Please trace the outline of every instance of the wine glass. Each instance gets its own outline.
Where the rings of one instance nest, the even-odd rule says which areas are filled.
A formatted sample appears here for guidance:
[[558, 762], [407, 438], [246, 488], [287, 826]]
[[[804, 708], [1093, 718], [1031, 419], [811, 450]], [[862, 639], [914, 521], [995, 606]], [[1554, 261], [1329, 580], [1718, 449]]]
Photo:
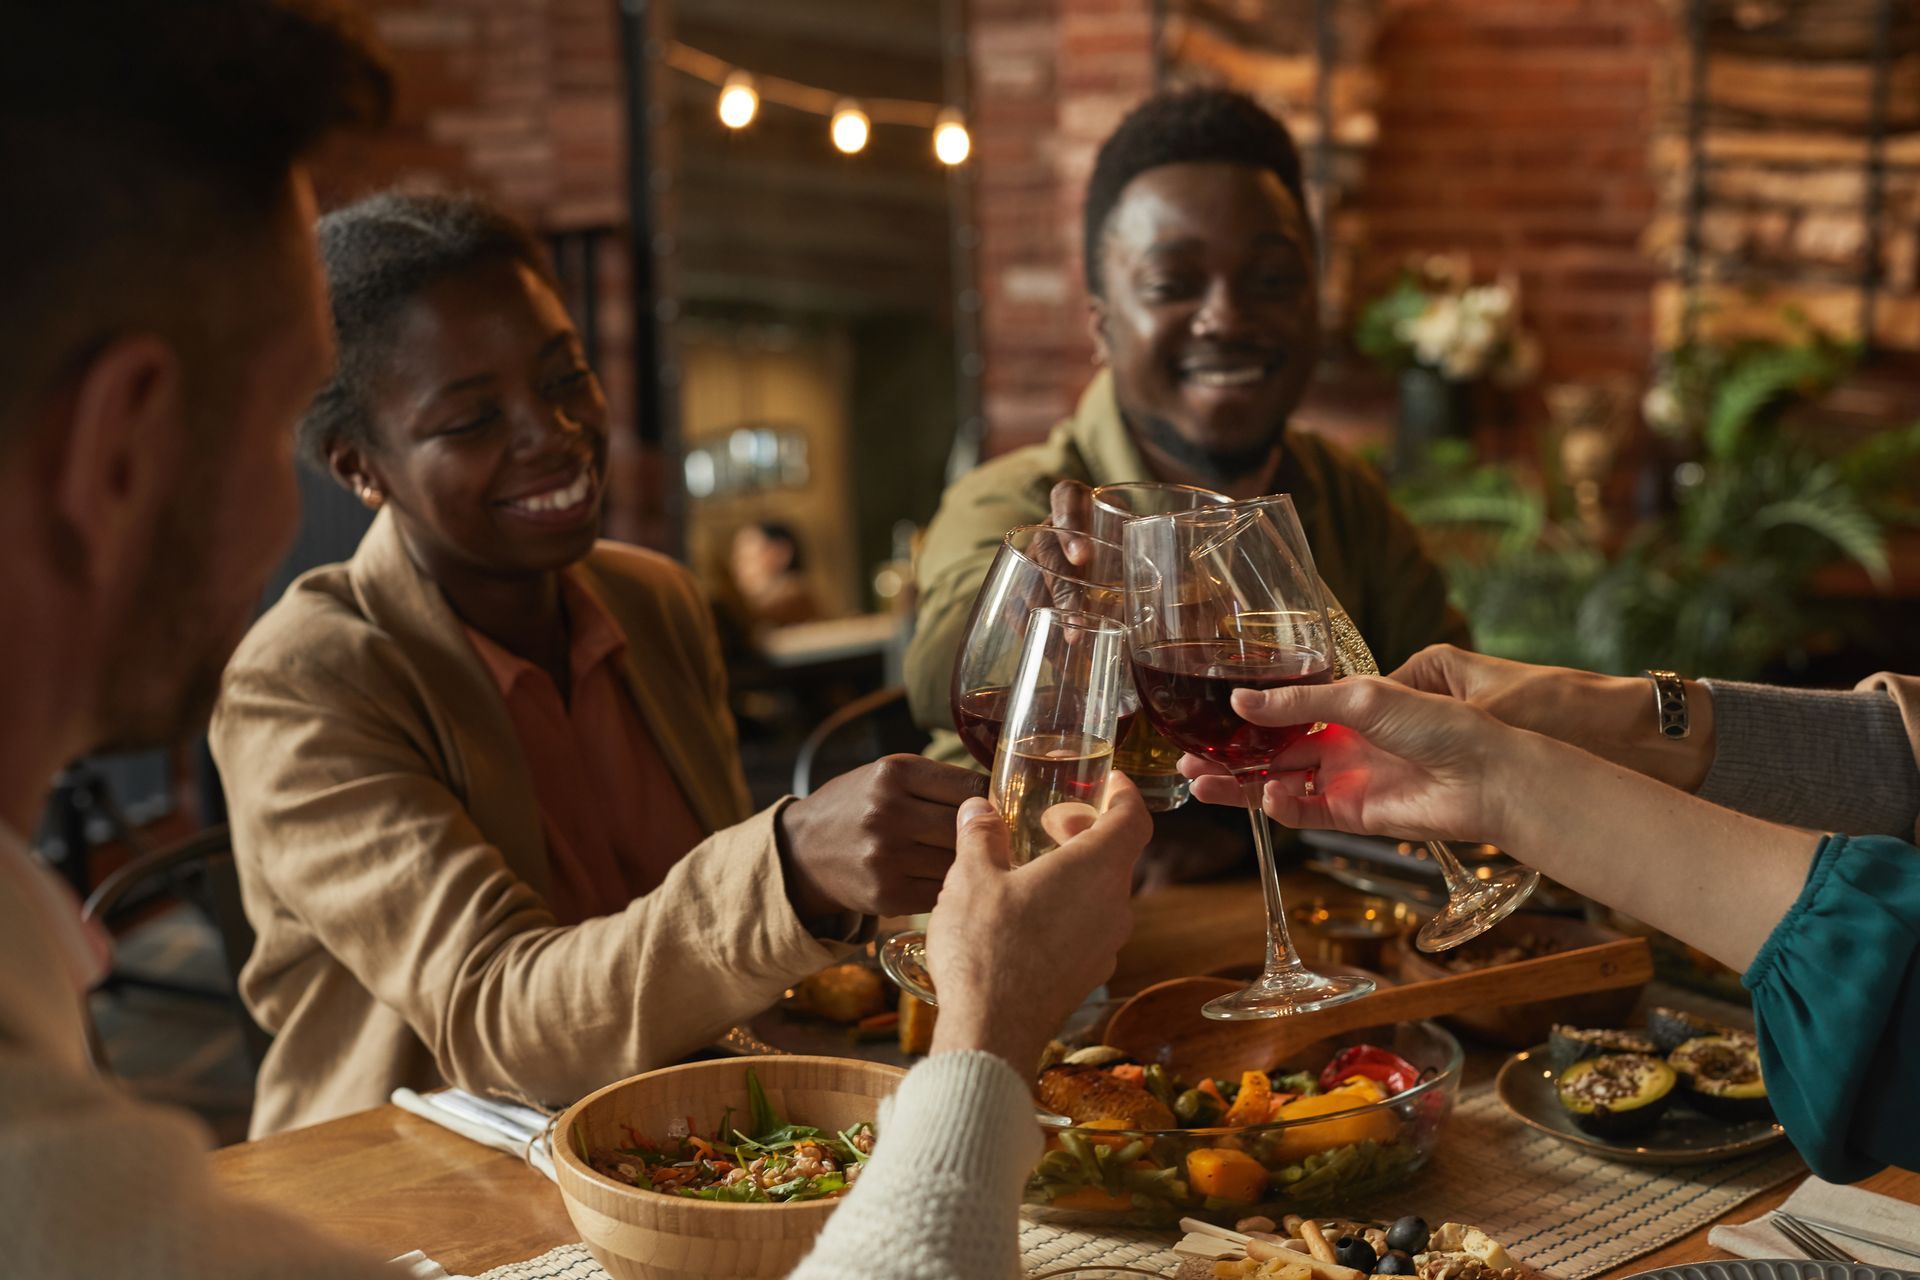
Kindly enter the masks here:
[[[1467, 872], [1445, 842], [1430, 839], [1425, 845], [1441, 869], [1448, 893], [1448, 903], [1417, 932], [1416, 945], [1425, 952], [1449, 950], [1477, 936], [1507, 917], [1530, 896], [1540, 881], [1538, 870], [1518, 865], [1481, 879]], [[1325, 592], [1334, 647], [1336, 673], [1341, 677], [1379, 675], [1379, 669], [1369, 647], [1356, 625], [1331, 592]]]
[[1083, 533], [1041, 525], [1015, 527], [1006, 534], [977, 596], [954, 667], [950, 695], [955, 730], [968, 751], [983, 767], [992, 768], [1006, 713], [1008, 697], [1035, 610], [1052, 608], [1119, 619], [1122, 613], [1122, 553], [1117, 545]]
[[[1125, 524], [1134, 518], [1227, 503], [1227, 496], [1196, 487], [1162, 482], [1133, 482], [1095, 487], [1092, 491], [1090, 528], [1095, 538], [1118, 545]], [[1190, 783], [1177, 769], [1182, 752], [1144, 716], [1138, 718], [1116, 755], [1116, 766], [1135, 783], [1149, 811], [1169, 811], [1183, 806], [1190, 796]]]
[[1290, 498], [1285, 495], [1132, 519], [1123, 527], [1130, 654], [1144, 712], [1176, 746], [1224, 765], [1242, 785], [1256, 846], [1269, 924], [1263, 974], [1248, 987], [1204, 1005], [1206, 1017], [1244, 1021], [1312, 1011], [1366, 995], [1376, 984], [1360, 975], [1319, 975], [1302, 964], [1289, 936], [1261, 793], [1274, 760], [1313, 725], [1265, 726], [1248, 723], [1231, 708], [1235, 688], [1268, 689], [1333, 680], [1334, 642], [1317, 574]]
[[[1006, 691], [1004, 725], [993, 762], [989, 797], [1008, 828], [1012, 864], [1020, 866], [1059, 847], [1057, 807], [1074, 804], [1096, 814], [1103, 806], [1117, 743], [1125, 738], [1137, 705], [1126, 663], [1126, 631], [1115, 618], [1042, 607], [1031, 614], [1017, 668]], [[879, 948], [880, 965], [897, 985], [928, 1004], [937, 1003], [926, 964], [926, 934], [919, 930], [894, 934]]]

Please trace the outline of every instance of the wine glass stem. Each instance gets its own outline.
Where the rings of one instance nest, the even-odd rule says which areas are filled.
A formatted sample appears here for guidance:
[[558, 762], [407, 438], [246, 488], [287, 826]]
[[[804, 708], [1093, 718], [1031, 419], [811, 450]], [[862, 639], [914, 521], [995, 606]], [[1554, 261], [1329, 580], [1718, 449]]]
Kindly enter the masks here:
[[1473, 892], [1477, 886], [1475, 878], [1468, 874], [1446, 843], [1438, 840], [1426, 841], [1426, 846], [1440, 867], [1450, 898], [1457, 898], [1464, 894]]
[[1270, 827], [1261, 803], [1265, 780], [1261, 774], [1251, 773], [1240, 778], [1249, 813], [1256, 849], [1268, 922], [1266, 958], [1263, 971], [1266, 976], [1300, 970], [1303, 966], [1291, 941], [1281, 894], [1278, 869], [1274, 857]]

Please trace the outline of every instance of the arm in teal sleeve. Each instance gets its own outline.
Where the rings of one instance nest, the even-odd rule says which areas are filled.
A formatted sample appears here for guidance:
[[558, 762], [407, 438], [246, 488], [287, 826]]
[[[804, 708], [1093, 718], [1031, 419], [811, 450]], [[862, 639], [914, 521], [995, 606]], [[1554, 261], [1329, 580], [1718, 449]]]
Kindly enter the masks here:
[[1834, 1182], [1855, 1182], [1889, 1165], [1920, 1171], [1920, 848], [1895, 838], [1831, 836], [1822, 841], [1799, 899], [1768, 938], [1743, 980], [1753, 995], [1762, 1066], [1776, 1114], [1815, 1173]]

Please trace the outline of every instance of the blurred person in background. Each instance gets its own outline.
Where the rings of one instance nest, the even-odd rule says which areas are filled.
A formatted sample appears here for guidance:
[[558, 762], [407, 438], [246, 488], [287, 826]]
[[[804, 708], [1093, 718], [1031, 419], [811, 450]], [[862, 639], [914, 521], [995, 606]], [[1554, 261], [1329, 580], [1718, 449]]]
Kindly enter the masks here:
[[808, 583], [798, 533], [783, 521], [763, 520], [750, 523], [737, 530], [730, 546], [731, 580], [754, 629], [781, 626], [815, 620], [821, 611]]
[[[1920, 1170], [1920, 936], [1920, 678], [1881, 674], [1849, 694], [1682, 680], [1663, 672], [1638, 680], [1500, 661], [1442, 647], [1424, 652], [1390, 678], [1350, 679], [1317, 688], [1234, 693], [1235, 711], [1257, 724], [1329, 723], [1330, 729], [1303, 737], [1277, 759], [1263, 802], [1273, 820], [1300, 828], [1493, 843], [1575, 891], [1622, 911], [1739, 971], [1753, 998], [1761, 1066], [1773, 1110], [1815, 1173], [1834, 1182], [1858, 1181], [1889, 1165]], [[1239, 806], [1239, 783], [1191, 755], [1181, 761], [1199, 801]]]

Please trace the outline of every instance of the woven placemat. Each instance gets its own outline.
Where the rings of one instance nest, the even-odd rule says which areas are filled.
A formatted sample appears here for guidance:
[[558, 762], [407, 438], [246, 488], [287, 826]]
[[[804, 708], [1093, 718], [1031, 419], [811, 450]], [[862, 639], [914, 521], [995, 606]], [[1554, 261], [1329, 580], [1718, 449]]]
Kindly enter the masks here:
[[[1414, 1184], [1368, 1203], [1342, 1207], [1342, 1213], [1384, 1220], [1415, 1213], [1434, 1223], [1450, 1219], [1480, 1226], [1525, 1264], [1564, 1280], [1582, 1280], [1656, 1250], [1716, 1219], [1749, 1198], [1804, 1172], [1806, 1167], [1786, 1143], [1746, 1157], [1703, 1165], [1659, 1166], [1624, 1165], [1590, 1155], [1523, 1124], [1506, 1112], [1488, 1085], [1463, 1093], [1438, 1152]], [[1179, 1260], [1170, 1250], [1179, 1233], [1130, 1230], [1095, 1231], [1022, 1220], [1020, 1239], [1022, 1262], [1028, 1274], [1074, 1265], [1131, 1265], [1173, 1274]], [[557, 1248], [541, 1257], [488, 1271], [477, 1280], [605, 1280], [582, 1244]]]

